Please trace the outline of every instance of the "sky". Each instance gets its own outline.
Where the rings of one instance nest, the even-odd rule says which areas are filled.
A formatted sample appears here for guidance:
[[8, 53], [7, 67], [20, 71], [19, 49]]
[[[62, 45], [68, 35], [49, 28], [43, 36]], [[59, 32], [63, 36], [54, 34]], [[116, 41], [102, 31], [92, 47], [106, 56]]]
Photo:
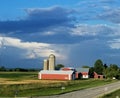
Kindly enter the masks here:
[[101, 59], [104, 64], [115, 64], [120, 65], [120, 59], [119, 61], [120, 55], [120, 0], [10, 0], [0, 0], [0, 66], [4, 66], [8, 68], [14, 68], [18, 67], [23, 68], [42, 68], [43, 64], [43, 60], [48, 58], [50, 54], [54, 54], [56, 57], [56, 64], [62, 64], [66, 66], [75, 67], [80, 67], [84, 65], [93, 66], [97, 59]]

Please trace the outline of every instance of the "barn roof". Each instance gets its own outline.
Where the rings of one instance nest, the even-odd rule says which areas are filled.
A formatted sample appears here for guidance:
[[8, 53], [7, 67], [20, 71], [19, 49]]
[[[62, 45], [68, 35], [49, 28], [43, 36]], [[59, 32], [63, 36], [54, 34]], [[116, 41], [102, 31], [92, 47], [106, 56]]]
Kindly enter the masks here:
[[71, 67], [64, 67], [59, 70], [70, 70], [75, 71], [75, 68]]
[[76, 68], [76, 71], [79, 72], [89, 72], [89, 68]]
[[75, 71], [70, 71], [72, 70], [68, 71], [56, 70], [42, 70], [38, 73], [45, 74], [73, 74], [74, 72]]

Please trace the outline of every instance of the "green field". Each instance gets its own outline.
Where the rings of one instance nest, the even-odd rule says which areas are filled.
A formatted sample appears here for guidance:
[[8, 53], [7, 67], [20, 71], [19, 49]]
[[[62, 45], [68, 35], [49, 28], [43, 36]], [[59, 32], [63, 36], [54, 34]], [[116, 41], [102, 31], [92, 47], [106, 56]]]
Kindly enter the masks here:
[[0, 78], [4, 78], [16, 80], [18, 79], [19, 81], [19, 79], [22, 80], [26, 78], [31, 78], [29, 77], [36, 79], [33, 77], [36, 77], [38, 73], [36, 72], [0, 72]]
[[120, 98], [120, 89], [118, 90], [116, 90], [116, 91], [106, 95], [101, 98]]
[[[38, 80], [37, 77], [38, 72], [0, 72], [0, 97], [14, 97], [15, 95], [21, 97], [39, 96], [44, 96], [49, 95], [60, 94], [83, 89], [97, 86], [102, 85], [104, 85], [116, 81], [114, 80], [93, 80], [95, 79], [81, 80], [65, 81], [49, 80]], [[64, 90], [60, 89], [64, 87], [65, 88]]]

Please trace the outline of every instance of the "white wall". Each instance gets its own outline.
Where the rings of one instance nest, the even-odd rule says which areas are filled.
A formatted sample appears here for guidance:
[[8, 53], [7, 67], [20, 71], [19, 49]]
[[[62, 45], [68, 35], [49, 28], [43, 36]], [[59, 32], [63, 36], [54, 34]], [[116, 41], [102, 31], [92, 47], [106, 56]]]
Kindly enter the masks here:
[[89, 78], [89, 75], [83, 75], [82, 78]]

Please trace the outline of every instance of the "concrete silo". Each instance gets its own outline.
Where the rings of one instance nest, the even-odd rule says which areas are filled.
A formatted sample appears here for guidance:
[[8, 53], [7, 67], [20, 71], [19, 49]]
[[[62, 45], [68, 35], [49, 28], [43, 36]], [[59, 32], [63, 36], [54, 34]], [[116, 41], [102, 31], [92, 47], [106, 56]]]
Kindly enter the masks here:
[[49, 70], [54, 70], [55, 68], [55, 57], [52, 53], [49, 57]]
[[46, 58], [44, 61], [44, 65], [43, 70], [49, 70], [49, 62]]

